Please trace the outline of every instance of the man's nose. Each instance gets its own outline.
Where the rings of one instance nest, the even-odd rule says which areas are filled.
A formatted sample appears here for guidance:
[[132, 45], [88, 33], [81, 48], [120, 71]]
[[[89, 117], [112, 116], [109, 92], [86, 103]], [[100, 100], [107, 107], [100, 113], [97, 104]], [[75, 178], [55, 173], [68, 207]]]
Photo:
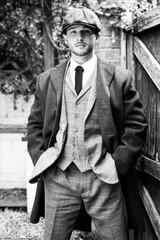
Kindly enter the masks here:
[[78, 32], [77, 37], [78, 40], [83, 41], [84, 37], [84, 36], [83, 32], [79, 31], [81, 32]]

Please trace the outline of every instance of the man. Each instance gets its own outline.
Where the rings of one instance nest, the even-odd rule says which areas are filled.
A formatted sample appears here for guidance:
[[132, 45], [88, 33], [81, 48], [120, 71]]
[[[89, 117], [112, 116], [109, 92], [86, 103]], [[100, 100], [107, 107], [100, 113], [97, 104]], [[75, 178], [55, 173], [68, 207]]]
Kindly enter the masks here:
[[132, 78], [130, 72], [119, 67], [110, 64], [96, 56], [94, 51], [96, 42], [101, 26], [99, 18], [90, 10], [83, 7], [73, 9], [68, 13], [64, 19], [63, 30], [65, 41], [71, 52], [71, 58], [58, 66], [40, 75], [37, 82], [35, 98], [28, 121], [28, 150], [35, 166], [31, 177], [30, 182], [36, 182], [39, 177], [42, 176], [45, 188], [45, 227], [44, 240], [65, 240], [70, 239], [71, 234], [83, 203], [86, 210], [92, 221], [93, 240], [128, 240], [127, 231], [128, 227], [125, 203], [122, 192], [120, 178], [129, 172], [133, 167], [140, 153], [145, 140], [146, 122], [141, 103], [139, 99], [139, 95], [132, 85]]

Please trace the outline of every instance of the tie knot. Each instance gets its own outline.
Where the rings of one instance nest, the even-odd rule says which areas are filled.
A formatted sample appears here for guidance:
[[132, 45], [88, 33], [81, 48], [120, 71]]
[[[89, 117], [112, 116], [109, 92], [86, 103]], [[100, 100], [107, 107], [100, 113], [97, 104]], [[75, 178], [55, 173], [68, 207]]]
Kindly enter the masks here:
[[82, 66], [77, 66], [75, 69], [76, 71], [83, 72], [84, 70]]

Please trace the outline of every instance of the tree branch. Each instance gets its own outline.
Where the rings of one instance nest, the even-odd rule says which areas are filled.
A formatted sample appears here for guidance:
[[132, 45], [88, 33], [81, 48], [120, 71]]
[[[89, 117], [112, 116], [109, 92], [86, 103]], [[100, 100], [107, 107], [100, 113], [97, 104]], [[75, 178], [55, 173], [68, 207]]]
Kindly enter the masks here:
[[6, 35], [10, 38], [14, 38], [18, 39], [22, 42], [26, 44], [31, 49], [34, 54], [36, 58], [36, 59], [41, 60], [44, 58], [40, 56], [35, 50], [32, 46], [32, 44], [28, 39], [24, 38], [21, 36], [12, 32], [8, 32], [0, 26], [0, 30], [1, 34], [5, 34]]
[[58, 50], [62, 51], [66, 48], [63, 48], [56, 45], [58, 44], [56, 44], [51, 36], [49, 27], [46, 21], [44, 19], [44, 24], [47, 35], [53, 47]]

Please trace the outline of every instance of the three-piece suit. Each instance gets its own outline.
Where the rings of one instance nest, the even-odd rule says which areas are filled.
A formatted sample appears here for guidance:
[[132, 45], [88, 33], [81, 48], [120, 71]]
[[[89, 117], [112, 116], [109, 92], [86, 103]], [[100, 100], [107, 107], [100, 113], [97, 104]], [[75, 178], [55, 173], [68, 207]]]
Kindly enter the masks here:
[[[115, 162], [116, 167], [119, 178], [124, 182], [126, 199], [130, 201], [127, 206], [132, 209], [127, 209], [132, 218], [131, 221], [133, 227], [140, 225], [136, 215], [136, 210], [141, 214], [142, 206], [138, 194], [133, 172], [134, 165], [140, 154], [145, 140], [147, 124], [142, 105], [140, 101], [138, 93], [133, 86], [131, 72], [103, 61], [98, 58], [97, 66], [97, 70], [95, 98], [95, 102], [97, 113], [98, 122], [103, 141], [108, 153], [110, 153]], [[39, 76], [37, 83], [34, 103], [32, 107], [28, 122], [28, 150], [35, 166], [30, 181], [32, 183], [38, 181], [37, 191], [34, 205], [31, 217], [31, 222], [37, 222], [40, 216], [44, 216], [44, 197], [43, 180], [41, 176], [49, 167], [55, 164], [61, 156], [65, 142], [65, 138], [66, 130], [62, 133], [60, 143], [58, 143], [62, 146], [53, 152], [51, 149], [55, 145], [57, 134], [59, 130], [59, 126], [62, 109], [63, 91], [63, 84], [66, 67], [69, 61], [67, 60], [56, 67], [47, 71]], [[78, 219], [77, 223], [78, 228], [88, 230], [90, 226], [89, 223], [85, 224], [82, 220], [82, 224]], [[86, 223], [90, 219], [86, 216]], [[82, 211], [79, 216], [84, 216]], [[134, 210], [132, 204], [135, 203]], [[127, 192], [129, 189], [129, 196]]]

